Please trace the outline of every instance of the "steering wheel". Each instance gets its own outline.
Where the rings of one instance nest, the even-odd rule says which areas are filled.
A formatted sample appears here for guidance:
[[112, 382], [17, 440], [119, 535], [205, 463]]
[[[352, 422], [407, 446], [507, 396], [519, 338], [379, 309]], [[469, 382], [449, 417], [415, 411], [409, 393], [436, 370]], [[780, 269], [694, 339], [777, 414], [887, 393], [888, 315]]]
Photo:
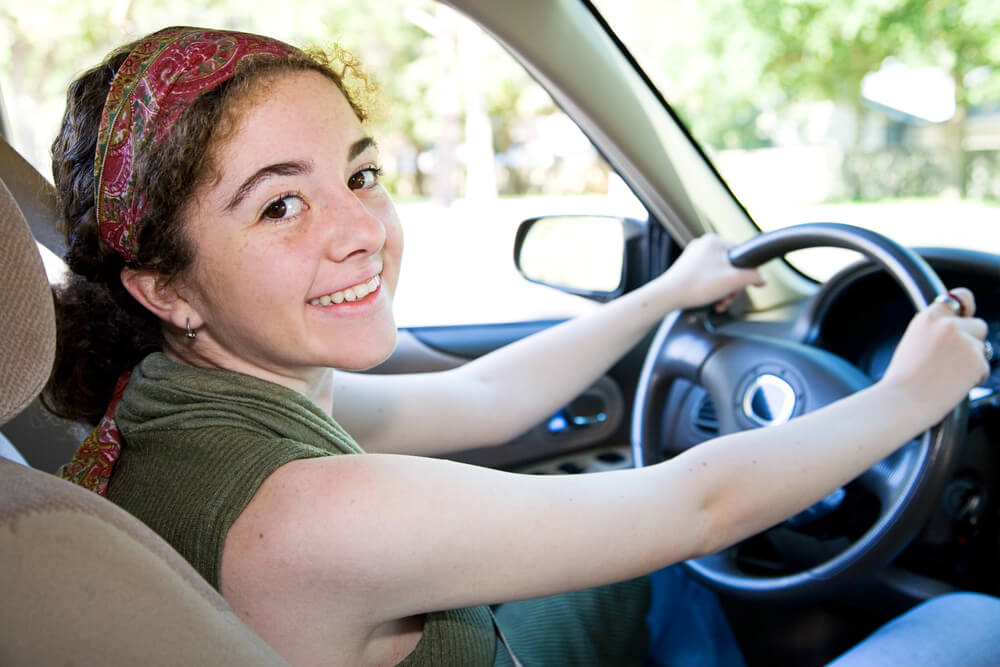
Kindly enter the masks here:
[[[967, 400], [952, 410], [944, 420], [859, 476], [856, 480], [795, 517], [751, 539], [710, 556], [687, 561], [685, 565], [698, 580], [723, 593], [754, 600], [804, 600], [828, 596], [881, 569], [898, 555], [920, 530], [950, 474], [967, 419]], [[667, 392], [675, 379], [682, 378], [703, 387], [714, 405], [721, 434], [776, 424], [823, 406], [869, 385], [873, 380], [845, 360], [820, 348], [783, 339], [713, 330], [702, 310], [672, 312], [659, 327], [644, 363], [634, 404], [631, 441], [637, 467], [662, 459], [658, 443]], [[921, 257], [873, 231], [832, 223], [810, 223], [763, 234], [730, 250], [730, 260], [737, 267], [754, 267], [794, 250], [823, 245], [856, 250], [889, 272], [919, 311], [945, 290], [942, 282]], [[816, 537], [817, 518], [832, 515], [851, 492], [866, 497], [871, 517], [870, 528], [852, 528], [847, 535]], [[745, 554], [755, 545], [771, 554], [766, 560]]]

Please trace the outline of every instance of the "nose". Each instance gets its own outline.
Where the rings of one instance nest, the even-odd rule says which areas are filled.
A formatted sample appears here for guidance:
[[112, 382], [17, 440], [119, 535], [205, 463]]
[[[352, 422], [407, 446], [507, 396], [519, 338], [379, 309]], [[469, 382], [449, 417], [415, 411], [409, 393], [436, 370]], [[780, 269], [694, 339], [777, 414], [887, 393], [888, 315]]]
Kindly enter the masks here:
[[375, 254], [382, 250], [386, 241], [386, 225], [377, 212], [351, 190], [346, 190], [339, 193], [325, 207], [324, 226], [329, 237], [326, 245], [328, 254], [333, 261], [343, 262], [353, 258], [361, 258]]

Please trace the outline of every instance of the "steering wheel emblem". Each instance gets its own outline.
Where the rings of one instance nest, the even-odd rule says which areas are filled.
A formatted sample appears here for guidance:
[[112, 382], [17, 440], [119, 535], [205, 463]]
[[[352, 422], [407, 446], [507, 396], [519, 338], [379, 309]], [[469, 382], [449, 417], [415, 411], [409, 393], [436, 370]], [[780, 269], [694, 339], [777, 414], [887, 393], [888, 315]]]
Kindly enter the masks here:
[[747, 388], [744, 394], [742, 407], [745, 416], [762, 427], [787, 422], [793, 415], [796, 403], [796, 396], [793, 387], [785, 380], [773, 374], [765, 373], [754, 379]]

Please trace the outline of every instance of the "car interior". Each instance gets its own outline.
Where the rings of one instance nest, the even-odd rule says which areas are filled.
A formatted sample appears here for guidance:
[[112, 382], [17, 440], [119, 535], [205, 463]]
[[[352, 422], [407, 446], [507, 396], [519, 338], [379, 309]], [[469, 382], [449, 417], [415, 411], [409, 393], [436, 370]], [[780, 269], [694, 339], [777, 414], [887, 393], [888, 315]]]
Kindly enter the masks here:
[[[600, 301], [611, 299], [663, 272], [688, 240], [710, 231], [740, 243], [730, 257], [748, 266], [760, 266], [768, 280], [721, 314], [704, 310], [672, 314], [602, 378], [562, 410], [508, 444], [456, 454], [460, 461], [532, 474], [584, 474], [657, 463], [718, 435], [779, 422], [835, 400], [880, 378], [909, 318], [947, 286], [966, 286], [974, 292], [995, 349], [1000, 349], [1000, 257], [989, 252], [943, 247], [908, 249], [878, 234], [834, 224], [805, 225], [762, 234], [663, 98], [589, 2], [450, 0], [444, 2], [480, 25], [508, 51], [572, 118], [645, 207], [649, 219], [607, 218], [622, 239], [619, 282], [611, 289], [574, 288], [532, 275], [524, 260], [541, 217], [521, 223], [513, 253], [524, 278]], [[71, 664], [87, 655], [104, 664], [281, 665], [285, 662], [237, 618], [225, 601], [165, 542], [119, 507], [53, 476], [90, 429], [51, 417], [37, 400], [55, 354], [55, 327], [50, 288], [39, 246], [58, 257], [64, 253], [54, 188], [4, 137], [0, 144], [0, 264], [3, 268], [0, 333], [0, 578], [8, 601], [0, 611], [0, 662], [12, 664]], [[717, 590], [749, 664], [822, 665], [900, 612], [934, 596], [961, 589], [1000, 595], [1000, 410], [1000, 373], [994, 373], [941, 423], [851, 483], [795, 517], [720, 554], [689, 562], [689, 571]], [[393, 357], [371, 372], [389, 373], [448, 369], [556, 323], [552, 319], [522, 322], [403, 328]], [[845, 247], [864, 256], [820, 285], [781, 258], [791, 251], [818, 246]], [[555, 234], [579, 234], [571, 219]], [[759, 405], [779, 393], [786, 401]]]

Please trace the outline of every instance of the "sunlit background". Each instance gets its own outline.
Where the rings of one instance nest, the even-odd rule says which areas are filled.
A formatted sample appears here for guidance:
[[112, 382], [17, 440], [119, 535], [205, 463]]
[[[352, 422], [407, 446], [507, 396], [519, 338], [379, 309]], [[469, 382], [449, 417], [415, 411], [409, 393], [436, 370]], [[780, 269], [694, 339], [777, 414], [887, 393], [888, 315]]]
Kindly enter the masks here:
[[[908, 245], [949, 245], [1000, 252], [1000, 4], [994, 0], [705, 0], [602, 0], [595, 3], [684, 121], [758, 225], [765, 229], [814, 220], [849, 222], [877, 229]], [[44, 175], [50, 176], [48, 148], [56, 133], [69, 81], [116, 46], [167, 25], [192, 24], [262, 32], [301, 46], [337, 42], [356, 53], [382, 89], [374, 129], [383, 156], [387, 185], [397, 198], [408, 242], [396, 312], [400, 326], [504, 321], [567, 316], [590, 307], [589, 302], [523, 281], [510, 261], [514, 232], [519, 220], [545, 214], [600, 213], [645, 218], [644, 209], [550, 98], [494, 41], [451, 10], [428, 1], [386, 0], [370, 3], [316, 0], [276, 3], [241, 0], [118, 0], [114, 2], [37, 0], [0, 7], [0, 80], [6, 133], [13, 145]], [[824, 279], [848, 260], [840, 252], [817, 250], [792, 258], [808, 274]]]
[[[758, 225], [766, 230], [809, 221], [844, 222], [875, 229], [909, 246], [947, 245], [1000, 253], [1000, 3], [995, 0], [680, 0], [658, 3], [641, 0], [598, 0], [598, 6], [687, 124]], [[814, 276], [823, 280], [854, 257], [845, 251], [819, 249], [801, 252], [791, 260]]]

